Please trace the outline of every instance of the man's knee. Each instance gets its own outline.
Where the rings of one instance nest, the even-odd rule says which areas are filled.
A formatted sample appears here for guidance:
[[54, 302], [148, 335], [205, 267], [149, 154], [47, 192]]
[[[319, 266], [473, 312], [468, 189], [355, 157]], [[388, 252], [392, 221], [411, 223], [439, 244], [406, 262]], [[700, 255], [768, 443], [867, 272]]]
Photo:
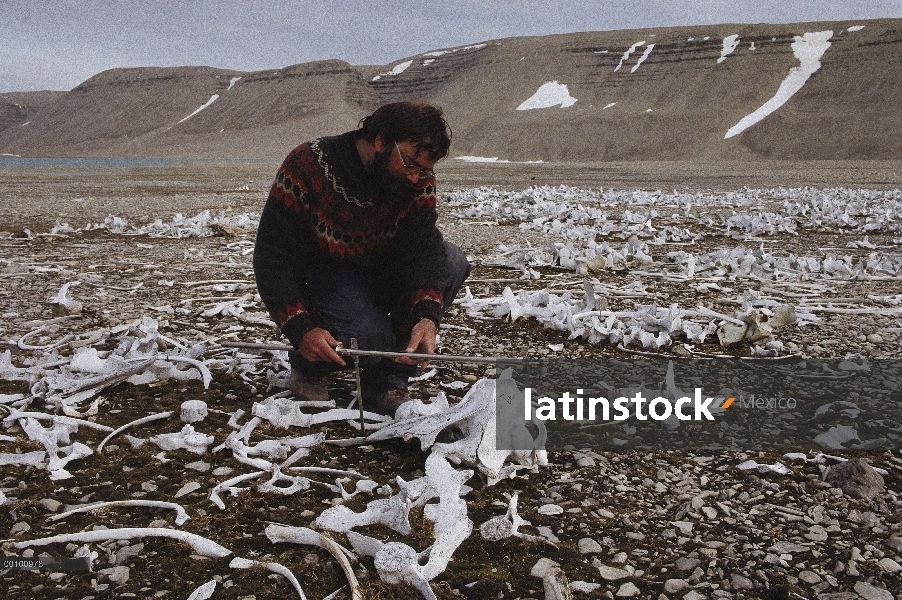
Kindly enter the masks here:
[[457, 246], [449, 242], [444, 241], [447, 259], [447, 265], [450, 281], [457, 284], [458, 288], [466, 279], [470, 275], [471, 267], [464, 252]]
[[443, 299], [445, 311], [449, 308], [460, 289], [470, 273], [471, 267], [464, 252], [460, 248], [453, 244], [446, 241], [445, 246], [446, 255], [447, 283]]

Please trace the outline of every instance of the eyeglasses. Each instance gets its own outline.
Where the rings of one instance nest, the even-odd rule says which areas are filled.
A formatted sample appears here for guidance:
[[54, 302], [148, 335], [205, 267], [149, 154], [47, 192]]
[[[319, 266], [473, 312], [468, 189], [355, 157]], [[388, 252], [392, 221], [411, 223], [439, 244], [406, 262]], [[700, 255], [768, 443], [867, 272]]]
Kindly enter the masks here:
[[[400, 150], [396, 142], [395, 147], [401, 160], [402, 170], [410, 174], [417, 173], [420, 180], [429, 179], [435, 177], [435, 172], [431, 169], [426, 168], [416, 164], [409, 164]], [[409, 159], [411, 163], [415, 162], [411, 159]]]

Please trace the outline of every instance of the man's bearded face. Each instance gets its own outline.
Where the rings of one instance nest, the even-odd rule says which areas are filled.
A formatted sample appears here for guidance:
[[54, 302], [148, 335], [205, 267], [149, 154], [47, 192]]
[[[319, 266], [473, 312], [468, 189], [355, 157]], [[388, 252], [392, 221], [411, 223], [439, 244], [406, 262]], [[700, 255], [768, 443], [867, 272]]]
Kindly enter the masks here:
[[401, 173], [392, 172], [391, 163], [392, 154], [395, 150], [393, 145], [375, 154], [369, 169], [375, 189], [376, 195], [396, 202], [410, 200], [418, 193], [417, 186]]

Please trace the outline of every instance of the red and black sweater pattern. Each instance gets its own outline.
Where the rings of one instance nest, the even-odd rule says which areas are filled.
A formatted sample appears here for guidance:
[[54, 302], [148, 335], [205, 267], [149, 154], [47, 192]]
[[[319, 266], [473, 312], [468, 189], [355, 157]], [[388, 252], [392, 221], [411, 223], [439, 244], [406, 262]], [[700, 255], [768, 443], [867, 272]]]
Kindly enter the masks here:
[[356, 149], [356, 131], [318, 139], [295, 148], [280, 166], [260, 219], [254, 254], [254, 267], [259, 293], [270, 314], [282, 332], [295, 347], [306, 332], [318, 326], [305, 309], [305, 271], [333, 267], [379, 268], [387, 263], [400, 261], [404, 275], [398, 288], [409, 308], [408, 322], [412, 325], [424, 317], [439, 322], [442, 312], [442, 287], [445, 252], [442, 236], [437, 226], [435, 178], [418, 183], [418, 194], [409, 202], [393, 202], [374, 199], [368, 184], [368, 175]]

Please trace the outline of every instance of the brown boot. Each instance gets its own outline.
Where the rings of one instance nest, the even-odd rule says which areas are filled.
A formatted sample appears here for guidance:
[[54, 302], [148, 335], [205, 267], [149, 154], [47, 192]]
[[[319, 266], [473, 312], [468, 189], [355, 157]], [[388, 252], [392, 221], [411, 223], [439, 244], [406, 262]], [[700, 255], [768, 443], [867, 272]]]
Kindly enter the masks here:
[[290, 390], [302, 400], [321, 402], [329, 401], [326, 375], [314, 376], [308, 376], [301, 373], [295, 369], [292, 369], [290, 380]]
[[394, 389], [385, 390], [363, 389], [363, 402], [364, 410], [388, 416], [394, 418], [398, 407], [411, 399], [406, 390]]

